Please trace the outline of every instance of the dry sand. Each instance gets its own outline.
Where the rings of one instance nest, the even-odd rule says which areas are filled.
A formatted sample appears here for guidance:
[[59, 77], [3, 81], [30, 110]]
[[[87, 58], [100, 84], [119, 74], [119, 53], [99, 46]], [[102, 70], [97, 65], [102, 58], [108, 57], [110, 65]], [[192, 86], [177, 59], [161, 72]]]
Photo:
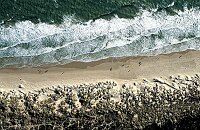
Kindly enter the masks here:
[[120, 58], [111, 58], [103, 60], [92, 62], [86, 63], [76, 62], [64, 65], [43, 67], [37, 68], [23, 68], [19, 69], [9, 68], [0, 70], [0, 90], [3, 91], [16, 90], [20, 89], [19, 86], [21, 84], [26, 88], [22, 88], [23, 91], [30, 91], [47, 87], [61, 85], [71, 85], [85, 83], [89, 83], [108, 80], [111, 81], [116, 81], [120, 85], [124, 83], [134, 82], [139, 80], [146, 79], [151, 80], [154, 78], [165, 78], [171, 75], [193, 75], [200, 72], [200, 51], [195, 51], [190, 50], [182, 52], [153, 56], [128, 57]]

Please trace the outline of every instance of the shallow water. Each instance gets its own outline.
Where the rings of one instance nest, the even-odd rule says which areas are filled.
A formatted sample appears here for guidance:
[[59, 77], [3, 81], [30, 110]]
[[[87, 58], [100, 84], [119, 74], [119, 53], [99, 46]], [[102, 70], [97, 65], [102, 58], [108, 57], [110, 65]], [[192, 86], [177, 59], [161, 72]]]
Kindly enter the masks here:
[[151, 0], [141, 1], [134, 1], [129, 0], [123, 1], [107, 1], [103, 0], [98, 2], [87, 0], [83, 2], [78, 0], [72, 1], [50, 0], [45, 2], [42, 0], [33, 2], [31, 1], [18, 0], [11, 3], [11, 0], [3, 2], [0, 6], [6, 10], [0, 12], [0, 21], [2, 21], [0, 27], [0, 67], [4, 67], [10, 65], [24, 66], [28, 65], [34, 66], [53, 63], [59, 64], [64, 63], [68, 63], [74, 61], [84, 61], [84, 62], [102, 59], [110, 57], [135, 56], [140, 55], [154, 55], [173, 52], [183, 51], [189, 49], [194, 49], [198, 50], [200, 47], [199, 43], [200, 29], [200, 10], [198, 9], [199, 3], [198, 1], [188, 2], [186, 1], [178, 2], [170, 0], [156, 1]]

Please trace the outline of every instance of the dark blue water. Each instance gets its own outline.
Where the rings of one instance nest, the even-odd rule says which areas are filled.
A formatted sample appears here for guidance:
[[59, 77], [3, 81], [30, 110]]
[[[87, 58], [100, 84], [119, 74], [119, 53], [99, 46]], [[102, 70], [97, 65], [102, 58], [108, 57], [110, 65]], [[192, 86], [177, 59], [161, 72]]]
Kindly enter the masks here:
[[[29, 20], [35, 23], [43, 22], [48, 23], [55, 24], [61, 24], [63, 21], [63, 15], [75, 15], [76, 18], [82, 21], [87, 21], [93, 19], [105, 18], [108, 19], [117, 14], [121, 18], [133, 18], [138, 15], [137, 13], [142, 9], [151, 11], [152, 9], [156, 9], [158, 13], [163, 10], [172, 15], [175, 15], [177, 10], [184, 11], [185, 6], [189, 9], [200, 6], [200, 0], [33, 0], [0, 0], [0, 20], [2, 20], [5, 22], [2, 24], [8, 24], [15, 23], [18, 21], [22, 21]], [[170, 4], [175, 3], [172, 5]]]
[[199, 0], [192, 0], [188, 1], [182, 0], [177, 1], [169, 0], [104, 0], [47, 0], [0, 0], [0, 67], [5, 67], [10, 65], [23, 66], [35, 66], [54, 63], [57, 64], [63, 64], [75, 61], [92, 61], [112, 57], [147, 55], [154, 55], [173, 52], [183, 51], [189, 49], [194, 49], [198, 50], [200, 47], [199, 41], [200, 31], [200, 19]]

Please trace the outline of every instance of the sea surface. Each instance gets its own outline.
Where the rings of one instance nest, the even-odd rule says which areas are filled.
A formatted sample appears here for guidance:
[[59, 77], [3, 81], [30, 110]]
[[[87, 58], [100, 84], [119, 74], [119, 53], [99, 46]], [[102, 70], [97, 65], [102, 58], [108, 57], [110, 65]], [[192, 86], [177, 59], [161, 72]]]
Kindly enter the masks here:
[[200, 50], [200, 0], [0, 0], [0, 68], [4, 67], [13, 66], [21, 67], [28, 66], [37, 66], [49, 64], [63, 64], [75, 61], [81, 61], [86, 62], [103, 59], [111, 57], [136, 56], [141, 55], [156, 55], [166, 53], [177, 52], [191, 49]]

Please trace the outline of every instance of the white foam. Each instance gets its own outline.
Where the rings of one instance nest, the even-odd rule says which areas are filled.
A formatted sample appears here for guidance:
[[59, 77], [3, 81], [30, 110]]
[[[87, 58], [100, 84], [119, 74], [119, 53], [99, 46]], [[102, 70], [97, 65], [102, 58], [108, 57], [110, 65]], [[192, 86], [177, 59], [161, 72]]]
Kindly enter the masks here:
[[[143, 53], [143, 51], [148, 52], [147, 44], [151, 44], [146, 40], [150, 40], [154, 42], [153, 49], [157, 49], [172, 44], [176, 44], [182, 42], [191, 38], [200, 36], [200, 11], [196, 9], [185, 9], [184, 12], [177, 11], [177, 15], [172, 16], [168, 15], [164, 12], [156, 13], [154, 12], [142, 11], [141, 15], [138, 16], [133, 19], [128, 19], [120, 18], [116, 16], [109, 20], [102, 19], [98, 19], [94, 21], [90, 21], [83, 23], [77, 23], [73, 21], [78, 21], [72, 16], [64, 16], [64, 22], [60, 25], [53, 25], [42, 23], [35, 24], [29, 21], [18, 22], [13, 26], [8, 27], [0, 26], [0, 45], [6, 43], [10, 45], [0, 49], [0, 57], [9, 57], [9, 55], [6, 51], [12, 52], [11, 56], [33, 56], [51, 52], [68, 46], [74, 44], [74, 46], [79, 45], [78, 49], [83, 50], [85, 46], [81, 47], [79, 43], [84, 42], [84, 44], [91, 44], [88, 46], [92, 46], [92, 43], [89, 42], [99, 37], [105, 36], [104, 37], [101, 42], [103, 45], [95, 51], [98, 51], [110, 48], [123, 46], [134, 43], [134, 41], [139, 41], [141, 45], [145, 48], [140, 52]], [[55, 42], [55, 44], [60, 42], [64, 39], [64, 43], [61, 45], [57, 45], [53, 47], [46, 47], [45, 49], [42, 43], [48, 37]], [[37, 46], [34, 48], [24, 49], [16, 46], [22, 43], [27, 43], [33, 46], [33, 45]], [[151, 35], [156, 35], [154, 40], [150, 39]], [[86, 50], [80, 52], [87, 53], [91, 53]], [[149, 37], [145, 40], [141, 40], [145, 37]], [[69, 53], [73, 53], [73, 51], [80, 51], [78, 50], [74, 50]], [[153, 48], [148, 48], [151, 50]]]

